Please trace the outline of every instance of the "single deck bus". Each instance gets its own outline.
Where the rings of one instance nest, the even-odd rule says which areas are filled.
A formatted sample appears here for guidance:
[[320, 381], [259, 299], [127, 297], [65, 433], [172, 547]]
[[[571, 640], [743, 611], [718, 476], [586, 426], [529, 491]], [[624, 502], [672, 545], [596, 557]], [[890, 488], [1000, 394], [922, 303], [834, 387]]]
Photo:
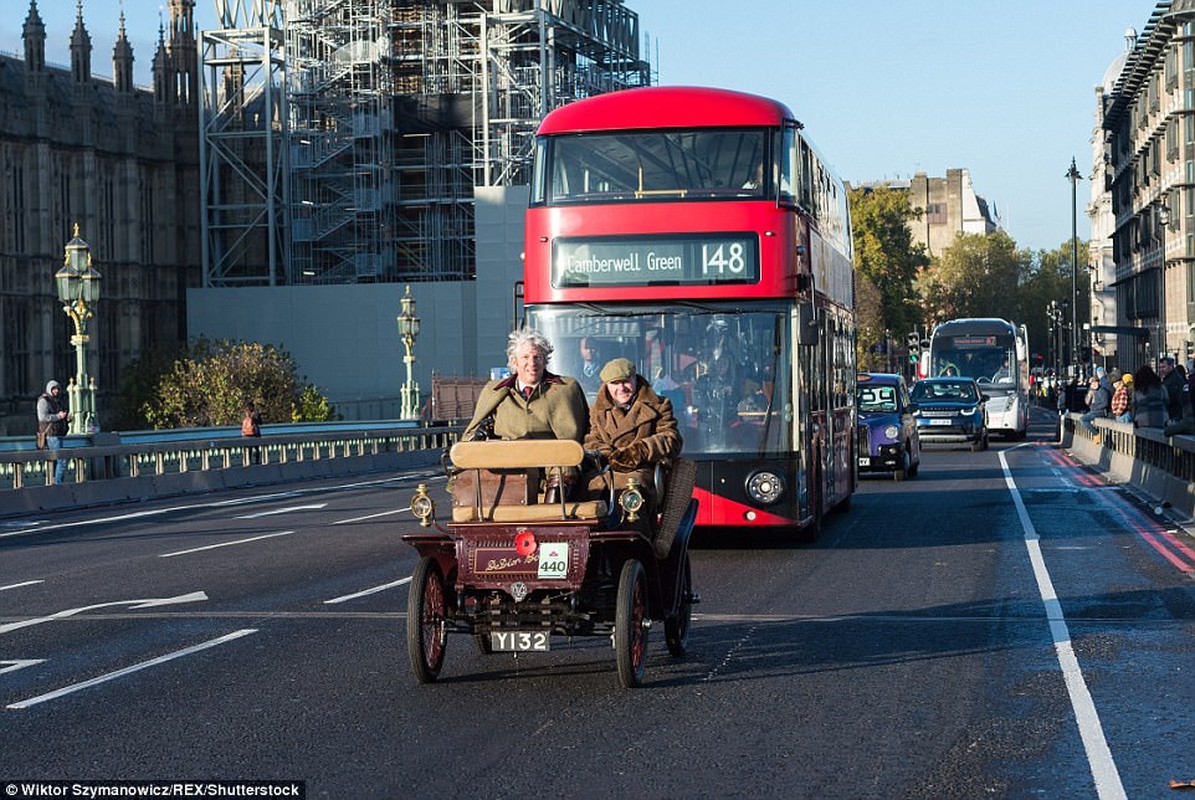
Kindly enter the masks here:
[[847, 504], [856, 485], [855, 334], [850, 216], [844, 187], [809, 142], [791, 111], [777, 101], [720, 89], [650, 87], [611, 93], [579, 101], [549, 113], [539, 126], [525, 231], [525, 321], [554, 342], [553, 370], [577, 377], [593, 399], [601, 379], [589, 379], [582, 352], [598, 364], [619, 356], [630, 358], [659, 394], [671, 398], [684, 438], [684, 456], [697, 462], [698, 525], [792, 529], [815, 534], [826, 511]]
[[947, 321], [935, 326], [930, 342], [928, 376], [955, 374], [974, 378], [988, 398], [986, 405], [987, 426], [990, 433], [1016, 439], [1025, 438], [1029, 421], [1029, 358], [1026, 326], [995, 318], [967, 318]]

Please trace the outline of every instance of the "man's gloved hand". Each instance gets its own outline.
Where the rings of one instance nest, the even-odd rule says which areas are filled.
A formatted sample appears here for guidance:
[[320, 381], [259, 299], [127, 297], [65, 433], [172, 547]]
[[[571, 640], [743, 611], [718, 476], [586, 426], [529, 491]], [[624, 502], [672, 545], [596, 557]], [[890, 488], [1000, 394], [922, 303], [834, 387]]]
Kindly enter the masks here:
[[645, 466], [648, 454], [646, 445], [640, 441], [636, 441], [622, 448], [617, 449], [612, 452], [609, 459], [611, 466], [620, 471], [630, 471]]

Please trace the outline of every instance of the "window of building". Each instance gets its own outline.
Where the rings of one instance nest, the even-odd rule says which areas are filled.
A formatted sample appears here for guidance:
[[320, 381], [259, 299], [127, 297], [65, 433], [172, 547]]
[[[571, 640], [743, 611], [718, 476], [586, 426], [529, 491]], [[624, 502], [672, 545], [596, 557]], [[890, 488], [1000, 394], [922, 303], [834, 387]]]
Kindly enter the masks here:
[[928, 203], [925, 212], [927, 224], [946, 224], [948, 220], [945, 203]]

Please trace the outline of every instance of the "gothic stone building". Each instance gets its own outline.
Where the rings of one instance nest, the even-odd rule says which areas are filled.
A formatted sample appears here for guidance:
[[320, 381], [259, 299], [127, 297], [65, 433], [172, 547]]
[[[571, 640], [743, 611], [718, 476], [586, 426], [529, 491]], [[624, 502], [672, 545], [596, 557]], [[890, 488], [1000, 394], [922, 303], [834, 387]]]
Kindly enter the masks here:
[[169, 0], [169, 30], [161, 30], [153, 65], [153, 90], [136, 87], [133, 82], [133, 52], [125, 34], [124, 15], [112, 53], [112, 80], [92, 75], [93, 46], [79, 5], [70, 44], [70, 69], [58, 68], [46, 63], [46, 32], [35, 0], [30, 0], [23, 30], [24, 60], [0, 55], [0, 436], [33, 433], [35, 400], [51, 377], [66, 386], [75, 371], [71, 324], [57, 299], [53, 276], [64, 263], [64, 248], [76, 229], [90, 247], [94, 268], [102, 274], [100, 302], [89, 328], [88, 371], [96, 380], [101, 427], [105, 408], [110, 408], [125, 366], [144, 352], [185, 341], [184, 293], [200, 281], [200, 215], [196, 88], [197, 52], [193, 24], [194, 0]]

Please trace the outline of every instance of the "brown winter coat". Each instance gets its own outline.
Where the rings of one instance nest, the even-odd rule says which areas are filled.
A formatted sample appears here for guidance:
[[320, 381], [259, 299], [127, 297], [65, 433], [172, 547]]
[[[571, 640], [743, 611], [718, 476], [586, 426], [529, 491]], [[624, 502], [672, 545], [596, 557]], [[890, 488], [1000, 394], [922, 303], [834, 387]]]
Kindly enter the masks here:
[[683, 442], [670, 400], [656, 394], [649, 384], [640, 375], [638, 388], [627, 412], [615, 406], [607, 389], [603, 385], [590, 412], [590, 425], [584, 441], [584, 449], [600, 451], [613, 468], [616, 488], [624, 488], [628, 477], [636, 477], [643, 486], [651, 487], [654, 464], [662, 460], [676, 458], [682, 450]]
[[516, 376], [488, 382], [479, 396], [473, 417], [462, 437], [467, 441], [485, 418], [494, 417], [493, 429], [496, 436], [503, 439], [540, 439], [549, 438], [583, 440], [587, 415], [587, 404], [580, 386], [574, 379], [546, 373], [529, 400], [518, 393]]

